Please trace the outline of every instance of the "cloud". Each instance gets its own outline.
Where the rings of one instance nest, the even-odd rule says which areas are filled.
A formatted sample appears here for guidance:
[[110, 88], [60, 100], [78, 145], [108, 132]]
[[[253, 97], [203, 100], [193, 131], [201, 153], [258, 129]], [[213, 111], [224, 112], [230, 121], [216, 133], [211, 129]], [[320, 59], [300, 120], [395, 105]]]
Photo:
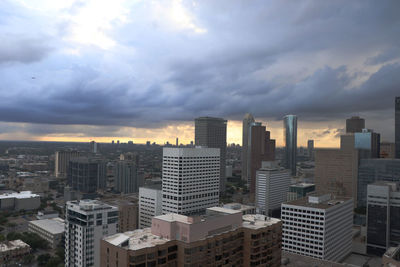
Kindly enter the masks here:
[[[0, 100], [0, 121], [53, 125], [91, 125], [95, 127], [110, 126], [110, 135], [124, 127], [147, 128], [163, 127], [177, 122], [184, 123], [204, 115], [224, 117], [231, 120], [237, 120], [250, 111], [258, 118], [280, 120], [287, 113], [297, 114], [300, 120], [325, 122], [343, 119], [351, 114], [385, 113], [393, 106], [393, 97], [397, 94], [400, 83], [399, 70], [400, 18], [397, 13], [400, 7], [398, 0], [379, 3], [372, 1], [334, 2], [304, 1], [289, 4], [281, 1], [254, 1], [251, 6], [245, 0], [227, 1], [180, 1], [176, 0], [154, 1], [118, 1], [110, 5], [108, 1], [63, 1], [57, 2], [37, 0], [16, 2], [4, 1], [0, 4], [0, 36], [5, 37], [0, 46], [0, 89], [3, 94]], [[64, 131], [68, 132], [68, 128], [60, 127]], [[331, 129], [330, 135], [337, 134]]]

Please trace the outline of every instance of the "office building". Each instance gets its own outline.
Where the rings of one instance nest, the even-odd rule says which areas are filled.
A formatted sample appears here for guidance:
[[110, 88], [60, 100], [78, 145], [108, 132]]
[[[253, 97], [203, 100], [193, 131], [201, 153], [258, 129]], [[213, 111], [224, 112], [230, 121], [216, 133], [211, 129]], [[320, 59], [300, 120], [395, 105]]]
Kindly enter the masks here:
[[16, 240], [0, 242], [0, 265], [3, 266], [21, 266], [21, 264], [16, 264], [15, 262], [21, 260], [29, 254], [31, 250], [30, 246], [21, 240], [18, 239]]
[[376, 133], [369, 129], [362, 129], [362, 131], [360, 132], [354, 133], [355, 145], [355, 149], [359, 149], [360, 158], [379, 158], [380, 154], [380, 134]]
[[[95, 154], [100, 153], [100, 144], [95, 142], [96, 141], [91, 141], [90, 144], [90, 152]], [[119, 141], [116, 142], [119, 144]]]
[[95, 193], [99, 189], [106, 189], [106, 165], [104, 161], [100, 159], [92, 158], [80, 157], [78, 158], [74, 158], [70, 160], [68, 172], [67, 176], [68, 184], [74, 190], [78, 191], [82, 193]]
[[151, 185], [153, 186], [140, 187], [139, 190], [139, 228], [141, 229], [151, 227], [151, 222], [153, 217], [160, 215], [162, 215], [162, 190], [161, 185]]
[[395, 143], [385, 142], [381, 142], [380, 147], [380, 158], [391, 158], [391, 159], [395, 158]]
[[69, 162], [72, 158], [79, 157], [80, 153], [77, 151], [57, 151], [55, 154], [55, 176], [59, 178], [59, 177], [64, 178], [67, 176], [67, 172], [69, 167]]
[[66, 203], [65, 234], [65, 267], [75, 267], [100, 266], [100, 241], [103, 237], [117, 233], [118, 227], [118, 208], [106, 204], [96, 200], [83, 200], [79, 201], [71, 201]]
[[314, 140], [308, 140], [307, 144], [307, 148], [308, 156], [312, 161], [314, 158]]
[[400, 246], [400, 189], [398, 183], [390, 182], [376, 182], [376, 183], [368, 185], [367, 210], [367, 253], [382, 256], [390, 246]]
[[223, 205], [223, 208], [228, 209], [241, 211], [242, 213], [242, 215], [251, 214], [256, 214], [256, 207], [254, 206], [246, 205], [239, 203], [228, 203]]
[[363, 130], [365, 127], [365, 121], [364, 119], [357, 116], [354, 116], [346, 120], [346, 133], [353, 133], [362, 132], [362, 128]]
[[139, 208], [138, 199], [138, 193], [134, 194], [125, 195], [127, 194], [116, 196], [114, 193], [101, 199], [105, 203], [118, 208], [118, 216], [119, 214], [118, 221], [118, 232], [132, 231], [138, 228]]
[[138, 168], [139, 161], [138, 156], [134, 155], [130, 153], [126, 153], [129, 155], [121, 155], [121, 159], [116, 163], [115, 170], [115, 191], [120, 192], [125, 194], [129, 194], [138, 192], [139, 188], [143, 183], [142, 175], [139, 175]]
[[325, 195], [315, 194], [317, 195], [310, 196], [282, 204], [281, 219], [283, 223], [283, 231], [282, 248], [286, 251], [316, 258], [333, 261], [340, 261], [350, 254], [352, 250], [353, 203], [353, 200], [349, 198], [337, 198], [333, 197], [329, 194]]
[[297, 150], [297, 116], [293, 115], [286, 115], [283, 120], [284, 124], [284, 147], [285, 145], [284, 163], [286, 168], [291, 170], [291, 175], [295, 176], [296, 174]]
[[396, 97], [395, 100], [395, 146], [396, 146], [395, 150], [396, 154], [396, 158], [400, 159], [400, 97]]
[[206, 215], [199, 217], [191, 217], [175, 214], [162, 215], [153, 218], [152, 227], [137, 231], [114, 235], [103, 239], [101, 245], [102, 267], [163, 266], [265, 266], [277, 267], [281, 265], [281, 220], [260, 215], [246, 215], [242, 216], [242, 212], [216, 207], [207, 209]]
[[395, 182], [400, 182], [400, 159], [361, 159], [359, 164], [358, 171], [358, 177], [357, 200], [357, 207], [366, 207], [367, 201], [367, 185], [380, 181]]
[[247, 181], [248, 181], [248, 176], [247, 178], [248, 170], [247, 172], [248, 162], [247, 164], [249, 152], [248, 150], [249, 148], [248, 142], [249, 144], [249, 133], [251, 124], [255, 122], [254, 118], [251, 114], [247, 113], [244, 118], [243, 120], [242, 133], [242, 154], [241, 158], [242, 168], [242, 180]]
[[209, 207], [218, 206], [219, 202], [220, 160], [220, 150], [217, 148], [206, 148], [202, 147], [190, 148], [167, 148], [163, 147], [162, 189], [163, 198], [162, 202], [163, 214], [174, 213], [186, 215], [191, 215], [203, 212]]
[[275, 140], [270, 139], [270, 132], [266, 130], [266, 126], [262, 126], [261, 122], [256, 122], [251, 124], [248, 135], [249, 138], [248, 143], [247, 171], [248, 183], [250, 194], [250, 200], [254, 202], [254, 198], [256, 189], [256, 171], [262, 167], [262, 161], [275, 161]]
[[290, 201], [302, 198], [315, 191], [315, 184], [307, 183], [297, 183], [299, 184], [290, 185], [289, 187], [289, 191], [287, 195], [287, 201]]
[[270, 216], [275, 216], [274, 212], [278, 211], [278, 218], [279, 216], [279, 212], [282, 203], [286, 201], [287, 193], [288, 192], [291, 179], [291, 176], [288, 170], [282, 168], [275, 162], [262, 162], [261, 168], [257, 171], [256, 176], [256, 206], [258, 210], [258, 213]]
[[[346, 146], [339, 149], [315, 149], [315, 188], [317, 192], [328, 194], [329, 193], [338, 196], [353, 198], [355, 202], [354, 205], [356, 206], [357, 189], [358, 183], [357, 184], [358, 170], [358, 150], [354, 149], [354, 145], [346, 149]], [[343, 140], [346, 136], [342, 136], [342, 144], [344, 143]], [[354, 140], [354, 138], [349, 140]]]
[[227, 120], [220, 118], [204, 117], [200, 117], [195, 119], [195, 146], [202, 146], [210, 148], [220, 148], [220, 179], [219, 186], [221, 192], [225, 192], [226, 180], [225, 170], [226, 162], [226, 146], [227, 148], [226, 138]]
[[20, 192], [15, 192], [0, 194], [0, 210], [13, 210], [17, 211], [24, 210], [34, 210], [39, 208], [41, 203], [40, 200], [40, 196], [36, 194], [34, 194], [30, 191], [22, 191]]
[[28, 226], [28, 231], [34, 233], [38, 235], [43, 239], [47, 241], [52, 249], [55, 249], [62, 244], [64, 238], [65, 228], [64, 220], [60, 218], [51, 218], [53, 219], [48, 219], [29, 221]]

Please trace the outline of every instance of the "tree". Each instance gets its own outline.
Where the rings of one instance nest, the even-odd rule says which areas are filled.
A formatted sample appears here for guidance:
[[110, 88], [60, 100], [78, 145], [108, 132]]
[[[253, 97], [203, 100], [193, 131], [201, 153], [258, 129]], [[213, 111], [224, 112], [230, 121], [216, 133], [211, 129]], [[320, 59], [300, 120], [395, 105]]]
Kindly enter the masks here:
[[47, 254], [42, 254], [37, 257], [37, 261], [39, 266], [46, 266], [48, 261], [49, 261], [51, 257], [50, 254], [46, 253]]
[[34, 255], [30, 254], [24, 257], [22, 263], [27, 265], [28, 264], [32, 263], [32, 262], [34, 259], [35, 258]]

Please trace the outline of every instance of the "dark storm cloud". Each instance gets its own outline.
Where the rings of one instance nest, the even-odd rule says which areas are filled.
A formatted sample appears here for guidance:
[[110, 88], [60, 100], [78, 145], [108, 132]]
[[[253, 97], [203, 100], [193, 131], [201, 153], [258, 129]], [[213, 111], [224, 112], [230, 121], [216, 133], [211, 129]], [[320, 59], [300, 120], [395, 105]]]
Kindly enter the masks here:
[[[283, 115], [290, 113], [298, 114], [302, 120], [333, 120], [342, 119], [352, 113], [386, 111], [392, 106], [394, 96], [399, 94], [400, 82], [399, 48], [400, 40], [400, 1], [377, 2], [373, 1], [305, 1], [288, 3], [283, 1], [221, 1], [198, 1], [196, 6], [184, 1], [184, 6], [192, 18], [190, 24], [166, 27], [170, 21], [158, 21], [166, 18], [151, 15], [151, 5], [140, 4], [130, 7], [130, 21], [99, 36], [112, 38], [116, 45], [107, 49], [71, 41], [70, 33], [77, 22], [64, 19], [77, 14], [85, 7], [84, 2], [77, 2], [69, 8], [62, 9], [63, 19], [42, 16], [52, 28], [24, 36], [23, 25], [29, 23], [29, 10], [10, 4], [1, 7], [12, 7], [13, 12], [0, 13], [0, 19], [17, 28], [17, 34], [10, 35], [9, 30], [0, 27], [0, 34], [7, 37], [0, 45], [0, 62], [17, 62], [30, 64], [0, 65], [1, 92], [5, 92], [0, 102], [0, 120], [6, 122], [21, 122], [51, 124], [113, 125], [111, 135], [119, 126], [158, 127], [176, 121], [192, 121], [194, 117], [205, 115], [224, 117], [228, 119], [241, 119], [244, 113], [251, 112], [258, 118], [281, 119]], [[42, 127], [25, 130], [34, 133], [57, 132], [60, 128]], [[57, 42], [57, 49], [51, 50], [49, 43]], [[195, 27], [204, 29], [204, 33], [196, 33]], [[36, 36], [48, 36], [54, 33], [52, 37], [40, 38]], [[36, 19], [36, 24], [41, 25], [40, 19]], [[161, 0], [160, 5], [169, 2]], [[42, 17], [35, 12], [35, 18]]]

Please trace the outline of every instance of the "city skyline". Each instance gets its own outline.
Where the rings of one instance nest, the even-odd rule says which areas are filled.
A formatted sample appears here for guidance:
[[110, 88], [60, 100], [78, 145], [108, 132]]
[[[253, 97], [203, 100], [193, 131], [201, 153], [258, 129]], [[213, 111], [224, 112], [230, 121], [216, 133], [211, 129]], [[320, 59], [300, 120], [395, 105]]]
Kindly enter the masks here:
[[[0, 63], [3, 94], [0, 107], [0, 140], [96, 141], [133, 140], [143, 144], [148, 140], [173, 143], [177, 135], [183, 144], [192, 141], [192, 118], [203, 116], [221, 117], [228, 120], [228, 143], [241, 143], [240, 123], [245, 113], [250, 113], [269, 128], [278, 146], [282, 146], [280, 127], [273, 127], [286, 114], [297, 114], [299, 119], [299, 145], [305, 146], [307, 138], [316, 139], [316, 147], [338, 147], [338, 139], [334, 137], [344, 129], [343, 121], [350, 116], [360, 116], [366, 119], [366, 127], [379, 130], [383, 140], [394, 142], [393, 120], [393, 99], [398, 91], [400, 62], [397, 44], [400, 38], [394, 26], [400, 23], [397, 13], [399, 3], [395, 1], [383, 3], [338, 3], [301, 2], [289, 5], [280, 1], [247, 5], [242, 2], [188, 1], [175, 0], [146, 2], [134, 1], [68, 1], [22, 0], [18, 1], [3, 1], [0, 5], [1, 33], [5, 41], [0, 46]], [[301, 137], [301, 130], [315, 132], [314, 136]], [[217, 15], [229, 11], [225, 17]], [[234, 19], [240, 15], [240, 22]]]

